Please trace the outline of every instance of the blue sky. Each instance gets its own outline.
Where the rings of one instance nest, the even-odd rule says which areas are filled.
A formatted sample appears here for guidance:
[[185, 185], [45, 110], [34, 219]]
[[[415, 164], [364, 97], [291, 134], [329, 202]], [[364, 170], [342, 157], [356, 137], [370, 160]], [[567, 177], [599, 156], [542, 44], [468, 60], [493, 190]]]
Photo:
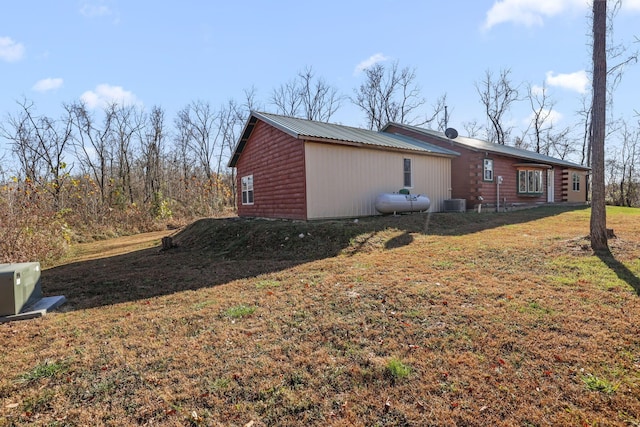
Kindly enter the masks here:
[[[474, 84], [484, 78], [485, 71], [510, 68], [513, 84], [547, 85], [559, 127], [577, 122], [575, 113], [590, 85], [589, 6], [586, 0], [389, 0], [261, 1], [257, 0], [231, 1], [64, 0], [50, 1], [23, 0], [4, 3], [0, 19], [0, 119], [19, 111], [16, 102], [24, 98], [34, 102], [40, 113], [56, 117], [62, 114], [62, 103], [82, 99], [95, 108], [108, 101], [136, 103], [149, 109], [156, 104], [164, 107], [171, 122], [177, 110], [198, 99], [218, 106], [230, 99], [242, 100], [244, 89], [255, 87], [258, 98], [269, 111], [268, 99], [273, 89], [295, 77], [297, 73], [310, 65], [321, 78], [349, 97], [363, 80], [362, 65], [379, 61], [415, 68], [421, 92], [429, 105], [446, 92], [451, 116], [450, 125], [461, 130], [463, 122], [475, 120], [484, 125], [485, 119]], [[615, 96], [615, 114], [635, 122], [634, 111], [640, 110], [640, 64], [628, 69]], [[640, 43], [632, 43], [640, 34], [640, 0], [625, 0], [615, 23], [615, 39], [639, 49]], [[363, 114], [346, 100], [332, 121], [362, 127], [366, 122]], [[525, 127], [529, 107], [522, 101], [508, 119], [517, 127]]]

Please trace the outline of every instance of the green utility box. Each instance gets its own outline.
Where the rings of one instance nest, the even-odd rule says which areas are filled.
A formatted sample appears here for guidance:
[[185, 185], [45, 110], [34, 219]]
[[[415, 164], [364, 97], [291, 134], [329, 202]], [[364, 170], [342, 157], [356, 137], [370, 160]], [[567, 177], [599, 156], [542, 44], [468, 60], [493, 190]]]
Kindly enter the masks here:
[[26, 306], [41, 299], [42, 295], [40, 280], [41, 271], [39, 262], [29, 262], [25, 263], [0, 264], [0, 316], [7, 316], [19, 314], [23, 309]]

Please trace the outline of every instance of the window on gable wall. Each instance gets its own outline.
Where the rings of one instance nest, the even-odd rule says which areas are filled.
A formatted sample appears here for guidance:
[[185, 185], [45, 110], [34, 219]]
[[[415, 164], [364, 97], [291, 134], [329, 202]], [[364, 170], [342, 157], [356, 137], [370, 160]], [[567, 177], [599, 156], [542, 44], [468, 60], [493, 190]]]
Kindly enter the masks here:
[[580, 190], [580, 176], [578, 173], [574, 172], [572, 174], [572, 190], [576, 192], [579, 192]]
[[493, 177], [494, 173], [493, 168], [493, 160], [491, 159], [484, 159], [483, 166], [483, 180], [486, 181], [493, 181]]
[[252, 205], [254, 201], [253, 179], [253, 175], [249, 175], [241, 178], [242, 194], [242, 205]]
[[406, 188], [411, 188], [412, 186], [412, 163], [411, 159], [407, 158], [404, 158], [403, 161], [404, 184], [405, 189]]
[[543, 175], [542, 170], [518, 170], [518, 194], [542, 194], [543, 190]]

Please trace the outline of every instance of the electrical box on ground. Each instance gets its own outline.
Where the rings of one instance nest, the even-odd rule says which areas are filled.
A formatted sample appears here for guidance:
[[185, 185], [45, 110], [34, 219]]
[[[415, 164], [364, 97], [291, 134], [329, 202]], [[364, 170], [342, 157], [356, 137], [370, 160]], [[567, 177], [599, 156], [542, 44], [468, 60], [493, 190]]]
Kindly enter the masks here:
[[41, 270], [39, 262], [28, 262], [26, 263], [0, 264], [0, 316], [9, 316], [18, 314], [28, 305], [41, 299], [42, 295], [40, 279]]

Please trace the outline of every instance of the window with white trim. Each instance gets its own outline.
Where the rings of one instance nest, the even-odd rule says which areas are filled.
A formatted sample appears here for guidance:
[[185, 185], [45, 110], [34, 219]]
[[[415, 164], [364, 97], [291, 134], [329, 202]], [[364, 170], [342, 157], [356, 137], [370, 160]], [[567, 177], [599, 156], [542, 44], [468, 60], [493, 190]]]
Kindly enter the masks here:
[[242, 194], [242, 205], [252, 205], [254, 202], [253, 176], [254, 175], [248, 175], [241, 178]]
[[484, 159], [483, 166], [483, 180], [486, 181], [493, 181], [494, 172], [493, 169], [493, 160], [491, 159]]
[[534, 194], [538, 195], [543, 193], [543, 175], [542, 170], [523, 170], [518, 170], [518, 194]]
[[572, 174], [572, 190], [575, 192], [579, 192], [580, 190], [580, 176], [578, 173], [574, 172]]
[[406, 188], [412, 188], [412, 163], [411, 159], [407, 158], [404, 158], [403, 161], [404, 186]]

